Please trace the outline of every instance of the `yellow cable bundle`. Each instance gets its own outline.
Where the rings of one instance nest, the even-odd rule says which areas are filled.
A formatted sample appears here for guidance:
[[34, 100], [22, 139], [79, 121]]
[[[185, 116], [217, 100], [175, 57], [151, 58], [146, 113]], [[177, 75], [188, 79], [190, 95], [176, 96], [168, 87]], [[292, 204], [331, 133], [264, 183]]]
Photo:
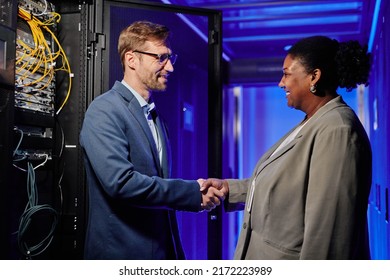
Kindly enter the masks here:
[[[16, 64], [23, 63], [17, 70], [17, 73], [21, 75], [20, 82], [29, 77], [31, 81], [22, 86], [30, 86], [42, 82], [47, 77], [48, 81], [43, 85], [38, 89], [40, 90], [44, 89], [50, 85], [54, 77], [54, 71], [64, 71], [68, 73], [69, 77], [69, 84], [66, 96], [56, 113], [58, 115], [68, 101], [70, 95], [72, 84], [72, 74], [69, 62], [66, 54], [54, 33], [52, 31], [49, 27], [59, 22], [61, 17], [58, 13], [52, 12], [47, 12], [48, 18], [43, 22], [35, 16], [26, 11], [20, 7], [18, 9], [18, 16], [25, 21], [29, 25], [32, 35], [34, 43], [34, 48], [32, 48], [22, 41], [18, 39], [18, 43], [22, 46], [25, 51], [16, 59]], [[43, 31], [47, 31], [58, 46], [58, 51], [54, 53], [48, 44]], [[62, 63], [62, 67], [56, 69], [55, 67], [57, 58], [61, 58]], [[36, 79], [33, 76], [39, 69], [42, 74], [40, 78]]]

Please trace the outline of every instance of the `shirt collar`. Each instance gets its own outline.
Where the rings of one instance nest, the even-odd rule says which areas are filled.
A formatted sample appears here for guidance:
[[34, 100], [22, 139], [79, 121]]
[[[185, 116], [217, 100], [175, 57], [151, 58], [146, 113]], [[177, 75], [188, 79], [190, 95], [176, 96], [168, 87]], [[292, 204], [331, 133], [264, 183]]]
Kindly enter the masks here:
[[129, 89], [131, 93], [135, 96], [139, 103], [141, 107], [143, 107], [147, 105], [148, 105], [148, 104], [144, 98], [138, 93], [129, 85], [123, 80], [121, 82], [125, 87]]

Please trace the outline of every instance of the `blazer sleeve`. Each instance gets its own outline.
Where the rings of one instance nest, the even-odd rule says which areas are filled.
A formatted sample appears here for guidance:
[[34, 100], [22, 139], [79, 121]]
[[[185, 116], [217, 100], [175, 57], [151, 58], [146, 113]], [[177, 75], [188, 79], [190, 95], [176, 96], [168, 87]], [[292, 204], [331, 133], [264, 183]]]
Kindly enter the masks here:
[[242, 210], [245, 208], [245, 204], [248, 191], [250, 184], [250, 178], [240, 180], [238, 179], [227, 179], [227, 181], [229, 185], [229, 193], [227, 197], [224, 202], [224, 206], [225, 210], [229, 212], [232, 211], [237, 211]]
[[355, 217], [358, 212], [359, 204], [366, 203], [359, 193], [359, 185], [366, 170], [359, 165], [370, 158], [364, 158], [361, 145], [361, 139], [350, 127], [343, 126], [326, 129], [318, 134], [313, 147], [309, 173], [304, 222], [305, 226], [303, 242], [300, 259], [348, 259], [351, 255], [353, 236], [357, 227], [358, 218]]
[[[192, 211], [196, 212], [201, 210], [201, 195], [197, 181], [193, 180], [171, 179], [164, 179], [157, 176], [156, 165], [151, 155], [149, 143], [141, 129], [128, 132], [137, 124], [128, 120], [130, 118], [128, 110], [122, 103], [100, 98], [101, 100], [91, 103], [86, 113], [80, 137], [80, 143], [83, 148], [87, 166], [88, 179], [93, 180], [95, 185], [99, 187], [108, 196], [133, 206], [145, 208], [157, 208]], [[130, 155], [131, 148], [137, 157], [136, 162], [132, 162]]]

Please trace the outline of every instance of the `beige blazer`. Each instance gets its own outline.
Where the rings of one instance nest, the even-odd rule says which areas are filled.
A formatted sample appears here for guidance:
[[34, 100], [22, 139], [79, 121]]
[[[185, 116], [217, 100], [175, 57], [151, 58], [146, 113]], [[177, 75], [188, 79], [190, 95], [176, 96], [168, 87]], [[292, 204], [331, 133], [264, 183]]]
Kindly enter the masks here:
[[273, 152], [295, 128], [291, 131], [265, 153], [258, 162], [251, 178], [241, 180], [229, 179], [230, 193], [224, 204], [228, 211], [239, 210], [245, 202], [243, 223], [234, 258], [239, 259], [369, 259], [369, 253], [367, 227], [367, 212], [368, 200], [371, 184], [372, 155], [369, 140], [363, 127], [352, 109], [338, 96], [319, 109], [289, 144], [270, 157]]

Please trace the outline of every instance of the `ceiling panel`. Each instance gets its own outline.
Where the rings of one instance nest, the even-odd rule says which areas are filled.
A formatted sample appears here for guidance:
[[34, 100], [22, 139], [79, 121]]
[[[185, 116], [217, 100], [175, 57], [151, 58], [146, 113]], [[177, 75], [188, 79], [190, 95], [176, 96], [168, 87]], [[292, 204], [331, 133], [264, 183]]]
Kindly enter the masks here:
[[[366, 45], [369, 38], [375, 0], [350, 0], [306, 1], [234, 0], [161, 0], [161, 2], [177, 5], [211, 9], [222, 11], [223, 30], [222, 34], [223, 40], [223, 52], [232, 62], [237, 61], [242, 65], [250, 61], [273, 61], [278, 63], [284, 58], [287, 48], [296, 41], [304, 37], [316, 35], [325, 35], [340, 41], [357, 40]], [[205, 26], [199, 28], [205, 31]], [[251, 65], [252, 69], [257, 65]]]
[[230, 1], [222, 0], [166, 0], [162, 2], [185, 6], [207, 8], [222, 11], [223, 21], [223, 36], [225, 53], [232, 59], [279, 55], [284, 53], [284, 48], [302, 37], [321, 34], [343, 41], [353, 39], [363, 42], [367, 42], [369, 34], [370, 19], [368, 15], [372, 9], [372, 0], [320, 1], [281, 1], [237, 0]]

